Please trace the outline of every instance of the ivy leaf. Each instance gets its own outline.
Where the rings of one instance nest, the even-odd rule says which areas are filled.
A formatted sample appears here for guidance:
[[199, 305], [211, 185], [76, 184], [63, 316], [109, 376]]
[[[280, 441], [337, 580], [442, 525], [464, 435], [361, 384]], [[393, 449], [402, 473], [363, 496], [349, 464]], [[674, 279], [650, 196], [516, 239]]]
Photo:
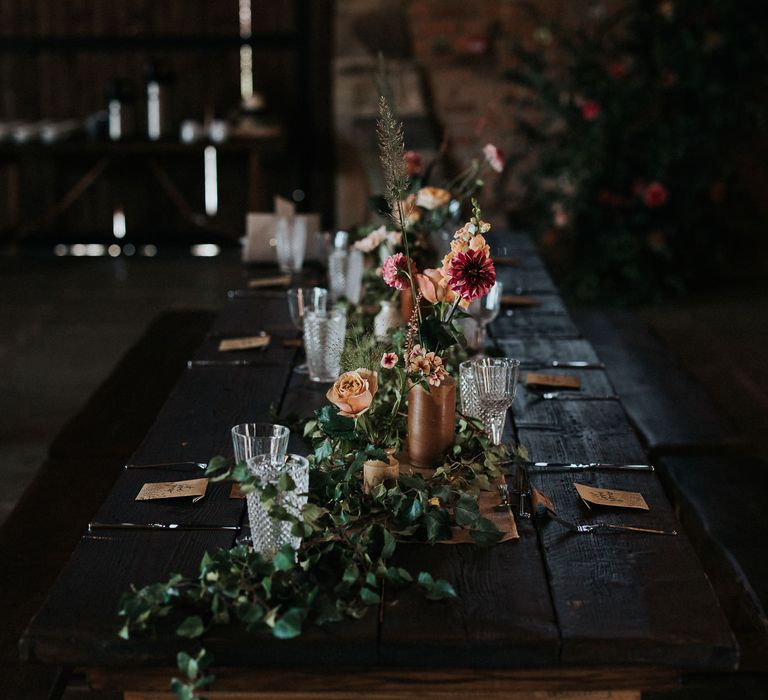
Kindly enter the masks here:
[[470, 528], [474, 526], [480, 516], [479, 513], [479, 507], [476, 499], [468, 494], [462, 494], [454, 507], [454, 514], [457, 524], [465, 528]]
[[502, 534], [494, 523], [488, 519], [483, 517], [479, 517], [474, 524], [470, 532], [472, 538], [475, 543], [482, 546], [489, 546], [501, 541]]
[[291, 608], [281, 617], [275, 623], [273, 629], [273, 635], [280, 639], [288, 639], [293, 638], [301, 634], [303, 619], [302, 611], [297, 608]]
[[361, 600], [367, 605], [375, 605], [380, 603], [380, 597], [377, 593], [366, 587], [362, 587], [359, 594]]
[[273, 566], [278, 571], [287, 571], [295, 567], [296, 563], [294, 550], [290, 544], [284, 546], [278, 551], [273, 560]]
[[214, 456], [208, 463], [205, 473], [208, 476], [219, 474], [221, 472], [227, 471], [229, 466], [226, 458], [222, 456]]
[[345, 416], [340, 416], [338, 407], [334, 405], [326, 405], [315, 412], [321, 430], [327, 435], [331, 437], [352, 439], [356, 437], [355, 426], [355, 421]]
[[440, 579], [434, 580], [432, 576], [427, 572], [420, 572], [418, 579], [418, 584], [423, 590], [426, 598], [430, 600], [440, 600], [457, 598], [458, 596], [452, 585], [444, 579]]
[[202, 619], [198, 616], [188, 616], [179, 626], [176, 631], [176, 634], [181, 637], [188, 638], [196, 638], [202, 635], [205, 629]]
[[317, 462], [321, 462], [331, 457], [333, 453], [333, 447], [330, 439], [325, 439], [319, 446], [315, 447], [314, 454], [315, 459]]
[[439, 540], [449, 539], [451, 535], [450, 522], [450, 517], [447, 511], [441, 508], [429, 508], [425, 516], [424, 521], [426, 523], [427, 535], [428, 540], [433, 543]]
[[387, 561], [393, 554], [396, 547], [396, 540], [388, 529], [383, 529], [383, 538], [384, 542], [380, 556], [382, 560]]

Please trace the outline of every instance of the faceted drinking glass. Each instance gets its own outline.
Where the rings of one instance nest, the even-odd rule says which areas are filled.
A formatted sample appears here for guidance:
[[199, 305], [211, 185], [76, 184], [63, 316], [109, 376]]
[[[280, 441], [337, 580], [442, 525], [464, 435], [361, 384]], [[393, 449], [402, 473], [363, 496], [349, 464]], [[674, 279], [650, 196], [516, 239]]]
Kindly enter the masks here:
[[[305, 288], [289, 289], [287, 293], [290, 317], [294, 326], [299, 330], [303, 330], [304, 318], [307, 311], [326, 311], [328, 292], [325, 288], [313, 287], [311, 288]], [[308, 374], [308, 364], [305, 362], [294, 367], [294, 371], [300, 374]]]
[[497, 281], [485, 296], [471, 302], [468, 308], [468, 312], [476, 324], [474, 337], [470, 347], [481, 351], [487, 337], [486, 326], [498, 316], [501, 306], [503, 287], [502, 283]]
[[266, 423], [245, 423], [234, 426], [231, 430], [234, 450], [235, 463], [246, 462], [250, 459], [264, 456], [273, 461], [282, 461], [286, 454], [290, 432], [286, 426]]
[[[307, 502], [309, 483], [309, 463], [306, 458], [295, 454], [289, 454], [283, 460], [273, 461], [266, 455], [249, 459], [248, 466], [252, 473], [258, 477], [262, 486], [272, 485], [278, 489], [274, 502], [276, 506], [284, 508], [291, 516], [299, 518], [303, 507]], [[269, 560], [285, 545], [289, 544], [296, 550], [301, 544], [301, 538], [291, 534], [292, 523], [272, 517], [262, 502], [260, 491], [247, 493], [246, 497], [253, 549]], [[289, 475], [293, 483], [292, 488], [284, 489], [279, 486], [282, 475]]]
[[506, 417], [506, 413], [513, 403], [519, 375], [520, 361], [509, 358], [481, 358], [474, 361], [471, 365], [479, 412], [494, 445], [500, 444]]
[[317, 382], [333, 382], [338, 378], [341, 372], [340, 368], [341, 356], [344, 346], [346, 323], [345, 313], [340, 309], [332, 309], [325, 311], [306, 311], [304, 318], [304, 342], [309, 370], [310, 380]]

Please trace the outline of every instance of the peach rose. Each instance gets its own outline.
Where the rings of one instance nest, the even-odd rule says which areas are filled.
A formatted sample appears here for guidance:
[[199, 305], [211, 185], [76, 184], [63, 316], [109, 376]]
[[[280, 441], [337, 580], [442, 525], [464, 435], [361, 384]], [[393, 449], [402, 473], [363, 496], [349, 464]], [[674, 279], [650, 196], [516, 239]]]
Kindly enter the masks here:
[[428, 210], [432, 210], [446, 205], [450, 202], [451, 196], [450, 192], [438, 187], [427, 186], [420, 189], [416, 196], [416, 205]]
[[419, 289], [422, 293], [424, 298], [430, 303], [443, 302], [452, 302], [456, 296], [455, 292], [448, 286], [448, 282], [439, 269], [425, 269], [423, 273], [416, 275], [416, 281]]
[[369, 409], [378, 387], [376, 372], [365, 368], [360, 368], [356, 370], [343, 373], [326, 394], [328, 400], [339, 408], [339, 415], [352, 418], [357, 418]]

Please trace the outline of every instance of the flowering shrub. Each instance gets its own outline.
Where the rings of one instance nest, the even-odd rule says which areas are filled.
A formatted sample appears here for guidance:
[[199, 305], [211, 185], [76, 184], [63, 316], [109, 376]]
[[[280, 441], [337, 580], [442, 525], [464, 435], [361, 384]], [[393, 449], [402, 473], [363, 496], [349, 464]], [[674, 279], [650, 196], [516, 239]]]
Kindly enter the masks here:
[[516, 215], [519, 222], [537, 233], [542, 250], [563, 287], [581, 299], [649, 301], [685, 291], [700, 283], [711, 285], [730, 258], [742, 268], [745, 235], [762, 235], [756, 200], [748, 201], [750, 187], [739, 182], [749, 157], [768, 130], [768, 112], [764, 97], [768, 74], [768, 49], [763, 29], [754, 18], [765, 13], [762, 0], [723, 2], [716, 0], [625, 1], [616, 12], [594, 21], [590, 31], [577, 32], [536, 15], [532, 39], [547, 36], [534, 51], [513, 45], [518, 66], [506, 74], [526, 101], [517, 128], [537, 150], [538, 157], [525, 182], [527, 192]]

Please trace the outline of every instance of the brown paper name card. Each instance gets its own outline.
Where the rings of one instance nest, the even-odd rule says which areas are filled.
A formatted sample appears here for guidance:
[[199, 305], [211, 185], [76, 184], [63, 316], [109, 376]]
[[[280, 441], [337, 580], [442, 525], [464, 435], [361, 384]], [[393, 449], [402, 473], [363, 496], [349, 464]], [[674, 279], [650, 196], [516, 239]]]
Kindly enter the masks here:
[[503, 294], [501, 300], [502, 306], [531, 307], [538, 306], [540, 303], [535, 297], [526, 295], [521, 295]]
[[250, 337], [234, 338], [222, 340], [219, 344], [218, 350], [221, 352], [252, 349], [265, 348], [269, 345], [271, 339], [269, 335], [260, 335]]
[[520, 267], [520, 262], [519, 258], [510, 256], [493, 256], [492, 258], [495, 266]]
[[168, 498], [191, 497], [193, 503], [198, 501], [203, 498], [206, 492], [208, 481], [207, 477], [198, 479], [170, 482], [163, 482], [145, 483], [134, 500], [138, 501], [164, 499]]
[[303, 338], [289, 338], [283, 340], [283, 348], [299, 348], [303, 346]]
[[562, 389], [580, 389], [581, 386], [580, 377], [572, 375], [554, 375], [531, 372], [527, 372], [525, 382], [527, 387], [554, 387]]
[[284, 275], [256, 278], [248, 280], [248, 288], [253, 289], [269, 287], [287, 287], [291, 282], [291, 276], [288, 274]]
[[592, 504], [607, 506], [650, 510], [643, 496], [639, 492], [635, 492], [601, 488], [592, 487], [581, 483], [574, 482], [574, 486], [582, 499], [587, 505]]
[[229, 496], [230, 499], [246, 499], [246, 494], [242, 490], [239, 482], [234, 482], [232, 485]]
[[557, 514], [553, 503], [549, 497], [534, 487], [531, 487], [531, 502], [534, 510], [538, 509], [540, 506], [545, 508], [550, 512], [556, 515]]

